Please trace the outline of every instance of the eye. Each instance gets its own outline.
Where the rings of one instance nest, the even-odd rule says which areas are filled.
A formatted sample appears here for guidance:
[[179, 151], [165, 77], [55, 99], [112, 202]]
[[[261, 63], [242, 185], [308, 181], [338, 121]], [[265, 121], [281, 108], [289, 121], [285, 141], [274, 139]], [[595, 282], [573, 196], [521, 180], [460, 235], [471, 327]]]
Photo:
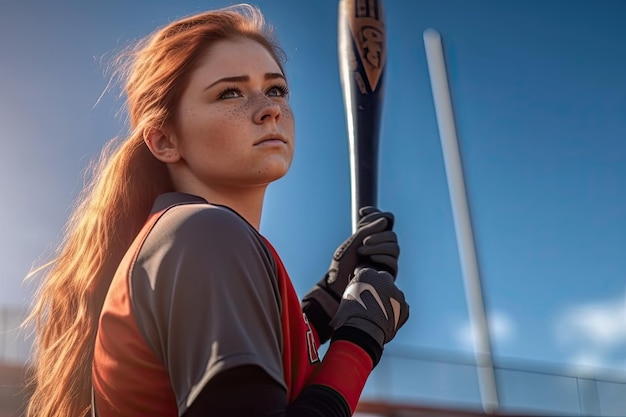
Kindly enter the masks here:
[[238, 87], [234, 86], [229, 86], [221, 91], [218, 95], [218, 99], [226, 99], [237, 98], [242, 96], [242, 92], [241, 91]]
[[287, 87], [286, 86], [281, 84], [277, 84], [270, 87], [266, 92], [267, 95], [271, 97], [286, 97], [289, 95], [289, 91]]

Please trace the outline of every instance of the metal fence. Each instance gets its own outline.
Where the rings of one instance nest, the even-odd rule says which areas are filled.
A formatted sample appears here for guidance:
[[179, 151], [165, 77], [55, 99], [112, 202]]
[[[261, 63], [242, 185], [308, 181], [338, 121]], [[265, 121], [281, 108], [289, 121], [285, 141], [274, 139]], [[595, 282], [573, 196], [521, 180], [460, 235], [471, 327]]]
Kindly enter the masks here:
[[[553, 416], [626, 416], [626, 372], [615, 370], [576, 371], [564, 366], [524, 360], [508, 360], [504, 358], [496, 358], [495, 370], [499, 401], [499, 412], [505, 414]], [[424, 405], [439, 408], [482, 411], [477, 370], [473, 356], [414, 347], [400, 349], [390, 346], [365, 387], [363, 397], [370, 400]]]
[[[513, 361], [496, 357], [496, 377], [501, 412], [532, 415], [587, 416], [626, 416], [626, 372], [614, 370], [604, 370], [591, 373], [575, 372], [564, 367], [529, 361]], [[438, 408], [481, 411], [480, 396], [476, 366], [472, 355], [425, 349], [420, 347], [400, 347], [389, 345], [380, 364], [375, 369], [363, 392], [363, 398], [369, 400], [421, 405]], [[21, 308], [0, 307], [0, 363], [10, 363], [24, 364], [28, 359], [31, 343], [21, 326], [25, 313]]]

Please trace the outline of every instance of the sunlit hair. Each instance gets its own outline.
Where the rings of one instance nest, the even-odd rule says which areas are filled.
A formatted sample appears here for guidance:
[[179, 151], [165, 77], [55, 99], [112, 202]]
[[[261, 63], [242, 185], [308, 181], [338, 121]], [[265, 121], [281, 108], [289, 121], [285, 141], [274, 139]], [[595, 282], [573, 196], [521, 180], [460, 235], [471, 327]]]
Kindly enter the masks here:
[[42, 279], [27, 323], [34, 325], [35, 341], [29, 381], [31, 395], [26, 414], [31, 417], [83, 417], [90, 410], [91, 368], [98, 320], [107, 291], [117, 266], [146, 219], [156, 197], [161, 193], [174, 190], [166, 166], [152, 155], [142, 139], [149, 128], [159, 128], [174, 116], [173, 112], [189, 77], [202, 54], [217, 40], [247, 38], [257, 41], [271, 53], [283, 72], [284, 54], [275, 42], [271, 28], [265, 24], [262, 14], [257, 8], [243, 4], [220, 10], [201, 13], [175, 21], [155, 32], [121, 54], [115, 64], [124, 86], [130, 130], [127, 139], [111, 141], [104, 149], [98, 163], [94, 165], [89, 184], [85, 187], [67, 224], [63, 239], [52, 260], [29, 274]]

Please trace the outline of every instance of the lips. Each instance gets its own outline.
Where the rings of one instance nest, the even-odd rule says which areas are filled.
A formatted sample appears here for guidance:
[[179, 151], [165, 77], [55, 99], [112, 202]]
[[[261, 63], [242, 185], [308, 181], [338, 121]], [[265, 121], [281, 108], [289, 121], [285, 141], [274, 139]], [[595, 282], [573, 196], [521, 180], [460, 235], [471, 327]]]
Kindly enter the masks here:
[[287, 143], [287, 141], [283, 135], [277, 133], [274, 133], [263, 136], [261, 139], [254, 143], [255, 146], [258, 145], [265, 143], [281, 142], [285, 144]]

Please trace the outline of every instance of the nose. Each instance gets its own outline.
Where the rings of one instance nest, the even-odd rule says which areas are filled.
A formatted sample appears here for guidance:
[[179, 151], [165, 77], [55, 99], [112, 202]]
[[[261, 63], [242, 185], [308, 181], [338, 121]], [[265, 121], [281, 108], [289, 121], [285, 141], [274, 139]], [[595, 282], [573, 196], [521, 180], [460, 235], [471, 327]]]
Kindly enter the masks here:
[[255, 112], [254, 117], [254, 122], [258, 124], [262, 124], [271, 121], [276, 122], [280, 119], [282, 111], [280, 105], [268, 99], [259, 105], [259, 109]]

